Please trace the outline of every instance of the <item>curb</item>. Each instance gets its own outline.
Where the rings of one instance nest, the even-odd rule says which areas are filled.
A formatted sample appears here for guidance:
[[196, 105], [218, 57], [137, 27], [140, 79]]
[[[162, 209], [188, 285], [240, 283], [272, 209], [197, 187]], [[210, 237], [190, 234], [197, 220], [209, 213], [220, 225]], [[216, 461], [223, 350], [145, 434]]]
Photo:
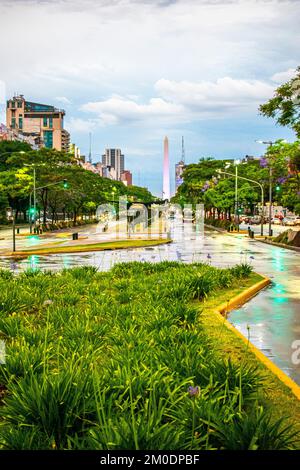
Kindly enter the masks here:
[[219, 306], [215, 310], [221, 321], [221, 314], [223, 317], [222, 322], [226, 327], [237, 335], [248, 347], [255, 355], [260, 362], [275, 375], [279, 378], [279, 380], [291, 390], [298, 400], [300, 400], [300, 386], [295, 382], [277, 366], [268, 358], [241, 333], [226, 319], [228, 312], [239, 306], [243, 305], [265, 287], [271, 283], [270, 279], [262, 275], [263, 279], [240, 294], [232, 298], [228, 303], [224, 303]]
[[255, 239], [258, 241], [265, 244], [277, 247], [283, 248], [297, 252], [300, 252], [300, 247], [296, 247], [284, 244], [285, 243], [279, 243], [271, 241]]

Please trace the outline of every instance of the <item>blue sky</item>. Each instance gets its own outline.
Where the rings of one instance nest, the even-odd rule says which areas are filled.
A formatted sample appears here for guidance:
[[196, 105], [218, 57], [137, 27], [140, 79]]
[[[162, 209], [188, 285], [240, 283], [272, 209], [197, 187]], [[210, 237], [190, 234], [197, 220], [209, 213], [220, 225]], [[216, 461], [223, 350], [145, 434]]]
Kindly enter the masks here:
[[181, 0], [176, 1], [118, 0], [59, 0], [55, 1], [19, 0], [12, 1], [0, 0], [0, 35], [2, 46], [0, 52], [0, 117], [4, 121], [4, 100], [15, 92], [23, 93], [27, 99], [56, 105], [67, 110], [65, 126], [71, 133], [71, 139], [81, 148], [83, 155], [88, 153], [88, 133], [92, 132], [93, 160], [98, 161], [105, 147], [120, 147], [125, 154], [126, 168], [133, 171], [134, 182], [147, 186], [157, 195], [161, 194], [162, 178], [163, 138], [168, 134], [170, 146], [171, 180], [174, 186], [174, 165], [180, 158], [182, 134], [185, 140], [187, 162], [196, 162], [201, 156], [226, 157], [242, 157], [247, 154], [260, 155], [263, 149], [255, 143], [255, 139], [295, 138], [290, 130], [275, 126], [274, 122], [258, 115], [257, 106], [268, 99], [278, 85], [292, 76], [294, 70], [299, 64], [300, 31], [298, 25], [300, 14], [300, 2], [291, 0]]

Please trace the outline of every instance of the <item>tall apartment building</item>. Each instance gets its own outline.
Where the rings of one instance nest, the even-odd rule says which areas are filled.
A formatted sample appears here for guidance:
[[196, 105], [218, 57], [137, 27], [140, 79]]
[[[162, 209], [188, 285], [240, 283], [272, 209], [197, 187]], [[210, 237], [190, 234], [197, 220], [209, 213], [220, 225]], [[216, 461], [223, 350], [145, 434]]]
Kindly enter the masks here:
[[70, 134], [64, 129], [63, 122], [65, 114], [65, 110], [60, 110], [51, 105], [47, 105], [26, 101], [23, 95], [18, 95], [7, 101], [6, 116], [6, 126], [11, 129], [17, 131], [25, 136], [32, 137], [40, 147], [53, 148], [62, 151], [68, 152], [70, 141]]
[[121, 152], [121, 149], [105, 149], [105, 153], [102, 156], [102, 164], [106, 167], [111, 167], [115, 170], [116, 176], [115, 180], [121, 180], [121, 175], [124, 171], [124, 156]]

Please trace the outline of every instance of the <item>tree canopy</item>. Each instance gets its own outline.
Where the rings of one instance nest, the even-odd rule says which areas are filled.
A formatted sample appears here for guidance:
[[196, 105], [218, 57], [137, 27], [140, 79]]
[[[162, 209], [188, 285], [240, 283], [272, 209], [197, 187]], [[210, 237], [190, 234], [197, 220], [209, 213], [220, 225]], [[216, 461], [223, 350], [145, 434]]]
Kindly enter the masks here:
[[[36, 151], [27, 146], [18, 142], [5, 142], [5, 146], [0, 147], [0, 158], [2, 153], [0, 176], [0, 188], [1, 192], [0, 209], [3, 220], [5, 207], [10, 206], [16, 210], [18, 217], [22, 212], [24, 220], [29, 207], [29, 196], [33, 189], [33, 168], [36, 172], [36, 188], [43, 188], [37, 190], [37, 208], [43, 212], [45, 217], [50, 217], [55, 220], [58, 213], [72, 215], [74, 219], [80, 214], [93, 214], [99, 204], [107, 202], [117, 202], [120, 196], [127, 195], [129, 200], [149, 202], [156, 198], [145, 188], [135, 186], [127, 187], [121, 182], [102, 177], [79, 166], [72, 155], [64, 152], [43, 148]], [[67, 188], [64, 187], [63, 180], [67, 180]]]
[[259, 108], [261, 114], [265, 116], [274, 118], [279, 125], [291, 127], [294, 130], [298, 138], [300, 138], [300, 67], [298, 67], [294, 78], [279, 86], [276, 90], [273, 97]]

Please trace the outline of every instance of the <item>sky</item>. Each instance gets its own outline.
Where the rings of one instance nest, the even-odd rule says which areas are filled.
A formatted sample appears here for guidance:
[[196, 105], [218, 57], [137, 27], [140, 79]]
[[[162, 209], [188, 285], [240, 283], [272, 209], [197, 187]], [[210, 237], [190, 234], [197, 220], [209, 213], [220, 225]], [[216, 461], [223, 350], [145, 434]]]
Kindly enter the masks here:
[[299, 26], [300, 0], [36, 0], [0, 0], [0, 121], [5, 122], [5, 101], [15, 93], [23, 94], [27, 100], [53, 105], [66, 110], [65, 127], [71, 134], [71, 140], [80, 147], [82, 154], [88, 155], [90, 131], [92, 135], [92, 154], [94, 162], [99, 161], [105, 148], [121, 148], [125, 156], [125, 167], [133, 172], [134, 183], [146, 186], [159, 197], [162, 191], [163, 140], [165, 135], [169, 137], [171, 182], [174, 190], [174, 166], [181, 158], [181, 136], [185, 141], [186, 163], [197, 162], [201, 157], [240, 158], [246, 155], [261, 155], [264, 149], [255, 139], [271, 140], [284, 137], [291, 142], [295, 137], [289, 129], [276, 126], [274, 121], [259, 115], [258, 106], [272, 97], [275, 89], [283, 82], [291, 78], [300, 62], [300, 31]]

